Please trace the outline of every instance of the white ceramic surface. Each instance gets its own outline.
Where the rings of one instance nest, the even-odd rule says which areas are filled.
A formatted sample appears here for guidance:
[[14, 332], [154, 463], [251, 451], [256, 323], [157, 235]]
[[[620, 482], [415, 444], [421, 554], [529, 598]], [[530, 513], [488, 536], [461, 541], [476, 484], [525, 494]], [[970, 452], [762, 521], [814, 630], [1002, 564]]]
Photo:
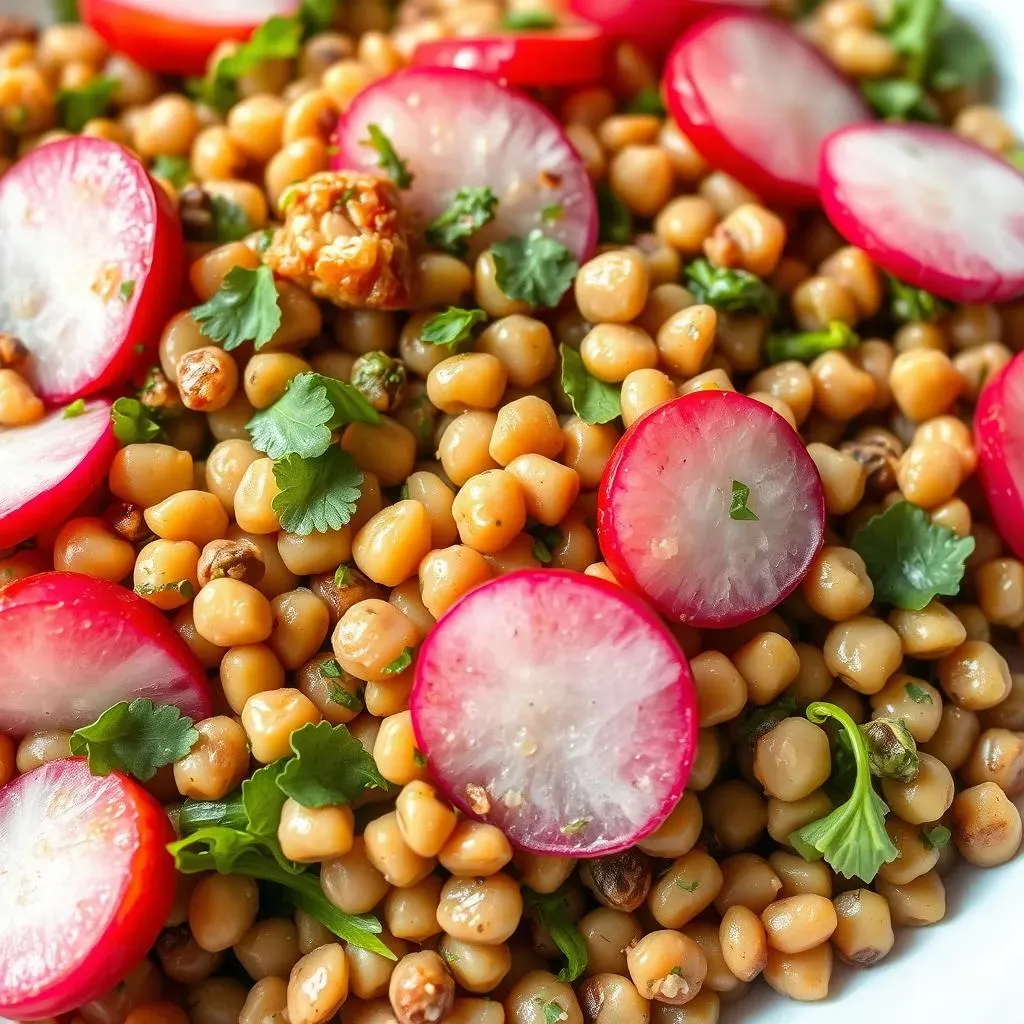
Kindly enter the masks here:
[[[1012, 864], [990, 871], [959, 869], [947, 882], [947, 919], [931, 929], [900, 929], [893, 953], [875, 968], [856, 971], [840, 968], [834, 973], [829, 1001], [803, 1005], [779, 998], [761, 984], [749, 998], [722, 1013], [722, 1024], [897, 1024], [980, 1024], [997, 1020], [1002, 1024], [1024, 1024], [1024, 858], [1023, 854]], [[983, 32], [995, 51], [1000, 72], [999, 101], [1020, 132], [1024, 133], [1024, 0], [950, 0], [950, 6]], [[0, 0], [0, 13], [37, 17], [47, 6], [46, 0]], [[202, 5], [203, 0], [178, 0], [183, 8]]]

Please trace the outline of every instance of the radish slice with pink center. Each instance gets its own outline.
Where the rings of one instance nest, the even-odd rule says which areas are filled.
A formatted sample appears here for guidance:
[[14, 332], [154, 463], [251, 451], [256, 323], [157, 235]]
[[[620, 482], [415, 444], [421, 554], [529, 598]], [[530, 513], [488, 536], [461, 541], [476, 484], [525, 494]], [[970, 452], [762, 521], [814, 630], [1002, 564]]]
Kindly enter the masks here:
[[856, 89], [810, 45], [785, 24], [755, 14], [731, 12], [708, 18], [694, 25], [678, 42], [665, 65], [664, 90], [669, 110], [678, 125], [712, 166], [725, 171], [766, 200], [811, 207], [818, 202], [818, 173], [821, 148], [828, 135], [845, 125], [870, 119], [870, 113]]
[[[705, 391], [678, 398], [646, 415], [623, 436], [606, 467], [599, 494], [598, 537], [605, 560], [617, 578], [639, 589], [673, 619], [699, 627], [727, 627], [747, 622], [772, 609], [799, 585], [824, 541], [825, 507], [821, 478], [801, 439], [780, 415], [756, 400], [731, 392]], [[732, 506], [738, 497], [749, 513]], [[750, 488], [744, 502], [742, 488]]]
[[38, 395], [52, 403], [62, 403], [124, 383], [152, 351], [178, 294], [184, 259], [180, 224], [165, 192], [152, 181], [139, 161], [121, 146], [98, 138], [75, 137], [36, 148], [0, 178], [0, 329], [16, 335], [31, 352], [25, 371]]
[[140, 963], [166, 923], [175, 892], [175, 869], [165, 845], [175, 837], [163, 808], [139, 786], [118, 774], [95, 778], [83, 759], [50, 762], [15, 779], [0, 791], [0, 995], [0, 1013], [20, 1020], [46, 1018], [70, 1012], [107, 991]]
[[472, 591], [445, 614], [424, 641], [417, 663], [411, 708], [418, 747], [427, 755], [434, 778], [461, 811], [499, 826], [514, 844], [532, 852], [588, 857], [624, 849], [660, 826], [679, 799], [688, 777], [696, 745], [697, 718], [693, 682], [685, 656], [660, 619], [634, 595], [603, 581], [572, 572], [525, 570], [500, 577]]
[[27, 539], [40, 530], [60, 522], [76, 509], [104, 480], [118, 447], [111, 425], [111, 405], [104, 400], [89, 401], [80, 415], [66, 419], [61, 409], [51, 412], [35, 424], [14, 428], [0, 428], [0, 505], [0, 549], [10, 547]]
[[[565, 245], [582, 260], [589, 256], [596, 240], [597, 214], [594, 191], [582, 162], [551, 113], [528, 97], [479, 72], [449, 68], [414, 68], [379, 81], [357, 95], [340, 123], [337, 135], [338, 153], [332, 166], [380, 173], [377, 150], [362, 143], [369, 138], [369, 124], [378, 125], [414, 176], [411, 187], [401, 195], [416, 224], [422, 228], [448, 208], [457, 190], [464, 187], [490, 187], [499, 198], [495, 219], [472, 237], [474, 252], [509, 236], [525, 237], [536, 228]], [[551, 208], [561, 208], [558, 219], [544, 219]]]
[[1019, 558], [1024, 559], [1024, 353], [1018, 355], [983, 388], [977, 404], [974, 421], [979, 473], [984, 485], [992, 515], [1001, 536]]
[[15, 735], [50, 729], [74, 729], [91, 722], [113, 704], [141, 697], [176, 706], [188, 716], [198, 720], [210, 716], [211, 708], [203, 667], [165, 617], [157, 609], [130, 590], [113, 583], [74, 573], [50, 572], [28, 577], [9, 585], [0, 595], [0, 732]]
[[987, 303], [1005, 301], [1024, 294], [1024, 175], [1002, 158], [945, 129], [921, 125], [879, 124], [848, 128], [827, 140], [821, 162], [821, 199], [829, 219], [849, 242], [866, 250], [877, 264], [903, 281], [957, 303]]

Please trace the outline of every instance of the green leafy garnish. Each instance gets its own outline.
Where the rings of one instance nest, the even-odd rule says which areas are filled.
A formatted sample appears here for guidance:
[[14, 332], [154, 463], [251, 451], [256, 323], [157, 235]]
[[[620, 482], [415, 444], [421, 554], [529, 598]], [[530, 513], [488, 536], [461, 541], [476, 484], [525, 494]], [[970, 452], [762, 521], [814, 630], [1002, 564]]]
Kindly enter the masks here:
[[910, 502], [900, 501], [872, 519], [853, 536], [851, 546], [864, 560], [873, 585], [876, 600], [909, 610], [921, 610], [938, 595], [956, 596], [959, 592], [966, 561], [975, 548], [974, 537], [959, 537], [949, 528], [933, 523], [927, 512]]
[[899, 55], [904, 58], [904, 70], [906, 78], [913, 82], [923, 82], [943, 9], [943, 0], [895, 0], [890, 17], [882, 29]]
[[359, 696], [338, 683], [330, 681], [327, 688], [330, 701], [358, 714], [364, 709], [364, 702]]
[[280, 491], [272, 500], [272, 509], [277, 512], [282, 530], [302, 536], [339, 530], [350, 521], [355, 511], [364, 477], [350, 454], [336, 446], [332, 446], [316, 458], [303, 458], [295, 453], [274, 461], [273, 472]]
[[631, 211], [615, 193], [607, 183], [601, 182], [595, 188], [598, 208], [599, 228], [599, 241], [603, 243], [626, 245], [633, 240], [633, 217]]
[[499, 199], [490, 187], [476, 188], [464, 187], [457, 191], [447, 210], [432, 221], [426, 230], [427, 241], [436, 247], [455, 256], [462, 257], [467, 253], [469, 238], [494, 218]]
[[967, 22], [946, 12], [941, 18], [932, 41], [926, 76], [930, 87], [941, 92], [977, 83], [989, 77], [995, 68], [992, 53], [986, 40]]
[[350, 384], [315, 372], [305, 372], [291, 380], [284, 394], [268, 408], [258, 411], [247, 424], [253, 446], [275, 460], [293, 454], [305, 458], [315, 458], [324, 454], [330, 447], [332, 432], [349, 423], [358, 422], [376, 425], [381, 422], [380, 414], [373, 408], [362, 393]]
[[587, 424], [604, 424], [621, 416], [620, 390], [612, 385], [599, 380], [588, 372], [579, 353], [562, 343], [560, 350], [562, 363], [561, 374], [561, 385], [577, 416]]
[[115, 400], [111, 412], [112, 425], [115, 436], [122, 446], [131, 444], [152, 442], [162, 434], [161, 426], [151, 417], [149, 410], [136, 399], [123, 397]]
[[94, 78], [79, 89], [61, 89], [55, 98], [60, 126], [73, 133], [80, 132], [89, 120], [103, 116], [109, 109], [113, 97], [120, 85], [119, 81], [112, 77], [100, 75]]
[[172, 155], [159, 155], [154, 158], [149, 172], [156, 177], [160, 177], [170, 182], [178, 190], [184, 188], [194, 177], [187, 157]]
[[142, 781], [150, 780], [159, 769], [186, 756], [199, 739], [192, 720], [182, 715], [175, 706], [158, 704], [146, 698], [139, 698], [130, 702], [121, 702], [104, 711], [96, 721], [75, 731], [70, 739], [71, 753], [87, 757], [91, 774], [104, 776], [113, 771], [118, 771]]
[[797, 703], [794, 696], [788, 694], [781, 697], [771, 704], [758, 708], [751, 712], [739, 723], [739, 738], [748, 744], [754, 745], [760, 737], [775, 728], [780, 722], [796, 714], [797, 710]]
[[368, 788], [388, 789], [388, 783], [379, 773], [371, 756], [343, 725], [332, 726], [326, 722], [305, 725], [291, 734], [290, 743], [295, 756], [287, 760], [276, 780], [277, 787], [287, 796], [306, 807], [313, 808], [349, 804]]
[[275, 847], [277, 842], [276, 837], [283, 807], [287, 797], [284, 791], [277, 785], [277, 781], [283, 772], [289, 759], [282, 758], [261, 768], [241, 784], [241, 801], [245, 814], [248, 831], [255, 835], [273, 840]]
[[212, 229], [208, 240], [219, 243], [224, 243], [243, 240], [252, 230], [252, 225], [244, 208], [221, 195], [211, 194], [209, 199], [212, 215]]
[[556, 27], [557, 23], [556, 19], [548, 12], [537, 10], [523, 10], [519, 11], [507, 11], [502, 20], [502, 28], [508, 31], [519, 32], [548, 30]]
[[299, 12], [298, 17], [303, 26], [304, 38], [330, 30], [334, 25], [341, 0], [302, 0], [302, 4]]
[[337, 660], [333, 658], [322, 663], [319, 667], [320, 675], [325, 678], [337, 679], [342, 677], [342, 670]]
[[918, 704], [933, 704], [933, 699], [931, 694], [915, 683], [909, 681], [905, 686], [906, 693], [911, 700]]
[[572, 284], [578, 269], [578, 262], [572, 252], [559, 242], [545, 235], [538, 230], [534, 230], [524, 239], [514, 237], [492, 245], [490, 250], [494, 260], [498, 287], [508, 298], [525, 302], [534, 307], [555, 307]]
[[1024, 148], [1018, 148], [1008, 153], [1008, 158], [1012, 165], [1013, 165], [1024, 172]]
[[860, 84], [863, 95], [876, 114], [883, 118], [898, 121], [916, 121], [935, 123], [941, 121], [941, 111], [936, 103], [921, 84], [907, 79], [885, 78], [881, 79], [863, 79]]
[[86, 405], [84, 399], [79, 398], [68, 405], [63, 409], [62, 416], [63, 419], [72, 419], [81, 416], [85, 411]]
[[568, 1011], [556, 1000], [551, 1000], [543, 1005], [544, 1024], [561, 1024], [561, 1022], [568, 1021], [569, 1017]]
[[675, 886], [681, 890], [690, 893], [694, 892], [699, 888], [699, 884], [698, 880], [686, 881], [677, 878], [675, 881]]
[[563, 889], [550, 894], [539, 894], [524, 886], [522, 892], [525, 907], [537, 913], [541, 923], [566, 959], [566, 963], [557, 976], [564, 982], [572, 982], [578, 979], [586, 969], [588, 961], [587, 947], [579, 930], [568, 918], [568, 897]]
[[546, 223], [553, 223], [562, 220], [565, 215], [565, 209], [563, 205], [559, 203], [544, 206], [541, 210], [541, 220]]
[[945, 848], [951, 840], [952, 834], [950, 829], [941, 825], [937, 825], [930, 828], [921, 828], [920, 833], [922, 841], [927, 848], [939, 850]]
[[807, 719], [821, 725], [830, 717], [840, 723], [852, 750], [857, 772], [851, 796], [828, 815], [793, 832], [789, 838], [796, 851], [807, 860], [823, 858], [838, 873], [847, 878], [857, 877], [868, 883], [873, 880], [882, 864], [895, 860], [900, 854], [885, 830], [885, 817], [889, 809], [873, 787], [871, 768], [865, 738], [851, 717], [841, 708], [825, 702], [813, 702], [806, 710]]
[[450, 307], [444, 312], [436, 315], [425, 322], [420, 332], [421, 339], [427, 343], [446, 346], [453, 351], [461, 344], [470, 338], [475, 326], [486, 321], [488, 315], [481, 309], [465, 309], [457, 307]]
[[129, 302], [133, 298], [137, 283], [133, 280], [124, 280], [119, 287], [119, 297], [122, 302]]
[[906, 284], [889, 275], [887, 281], [890, 298], [890, 310], [894, 318], [902, 322], [934, 322], [943, 316], [950, 309], [943, 301], [927, 291]]
[[768, 363], [773, 364], [789, 360], [810, 362], [826, 352], [845, 349], [859, 345], [859, 336], [845, 322], [833, 321], [824, 331], [796, 332], [775, 332], [768, 336], [765, 343], [765, 352]]
[[381, 169], [395, 184], [399, 189], [406, 189], [411, 186], [414, 176], [409, 172], [405, 161], [399, 157], [391, 142], [378, 125], [372, 123], [368, 125], [369, 138], [361, 141], [361, 145], [374, 148], [378, 155], [378, 165]]
[[53, 20], [59, 24], [80, 22], [80, 18], [77, 0], [51, 0], [51, 6], [53, 13]]
[[734, 479], [732, 483], [730, 509], [730, 518], [737, 521], [758, 521], [759, 517], [748, 506], [750, 487]]
[[660, 91], [656, 86], [644, 86], [633, 98], [626, 108], [626, 113], [651, 115], [664, 118], [667, 113]]
[[696, 259], [686, 267], [683, 283], [699, 302], [727, 312], [755, 312], [774, 319], [778, 308], [778, 300], [774, 291], [758, 277], [746, 271], [713, 267], [707, 259]]
[[347, 587], [351, 581], [352, 568], [345, 564], [341, 564], [335, 572], [334, 581], [336, 587], [340, 588]]
[[388, 676], [397, 675], [405, 671], [412, 664], [413, 649], [410, 647], [405, 647], [399, 655], [390, 663], [381, 669], [381, 674]]
[[549, 565], [553, 560], [553, 550], [563, 542], [563, 534], [557, 528], [538, 526], [527, 531], [534, 537], [532, 551], [533, 557], [543, 565]]
[[268, 343], [281, 325], [281, 313], [272, 270], [265, 265], [252, 270], [237, 265], [226, 275], [218, 292], [207, 302], [192, 309], [192, 317], [199, 325], [204, 336], [223, 345], [225, 351], [230, 351], [249, 341], [253, 341], [257, 350]]

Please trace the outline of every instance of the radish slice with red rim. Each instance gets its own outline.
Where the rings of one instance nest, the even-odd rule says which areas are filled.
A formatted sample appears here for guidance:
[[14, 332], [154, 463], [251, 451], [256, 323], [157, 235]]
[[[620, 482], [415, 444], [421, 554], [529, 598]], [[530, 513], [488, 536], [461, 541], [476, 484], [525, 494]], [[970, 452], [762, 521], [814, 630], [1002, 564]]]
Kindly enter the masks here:
[[1004, 159], [945, 129], [923, 125], [877, 124], [847, 128], [830, 138], [823, 149], [821, 168], [821, 201], [830, 220], [848, 241], [865, 249], [877, 264], [901, 280], [955, 302], [986, 303], [1009, 300], [1024, 294], [1024, 175]]
[[1024, 352], [1014, 357], [982, 390], [976, 408], [974, 422], [979, 474], [983, 482], [992, 516], [1003, 539], [1020, 559], [1024, 559]]
[[623, 436], [606, 466], [599, 493], [598, 538], [606, 561], [616, 577], [641, 591], [671, 618], [698, 627], [727, 627], [747, 622], [772, 609], [799, 585], [824, 541], [825, 505], [820, 475], [799, 436], [780, 415], [756, 400], [731, 392], [705, 391], [678, 398], [647, 414]]
[[15, 736], [46, 729], [75, 729], [94, 720], [111, 705], [141, 697], [176, 706], [187, 716], [200, 720], [211, 715], [211, 705], [202, 666], [165, 617], [157, 609], [130, 590], [110, 582], [68, 572], [48, 572], [14, 582], [0, 594], [0, 732]]
[[111, 425], [111, 406], [105, 399], [86, 402], [83, 413], [68, 419], [61, 410], [55, 410], [33, 425], [0, 429], [0, 513], [0, 549], [10, 547], [27, 539], [40, 530], [62, 521], [104, 481], [118, 447]]
[[138, 785], [120, 775], [92, 776], [84, 759], [49, 762], [15, 779], [0, 791], [0, 860], [3, 883], [0, 887], [0, 1013], [20, 1020], [56, 1016], [73, 1010], [107, 991], [140, 963], [166, 923], [175, 893], [175, 869], [165, 845], [176, 838], [163, 808]]
[[493, 75], [513, 85], [543, 87], [578, 85], [599, 81], [605, 74], [611, 39], [596, 26], [565, 25], [550, 31], [439, 39], [421, 43], [414, 52], [412, 62], [414, 66], [450, 67], [472, 70]]
[[139, 161], [120, 145], [96, 138], [74, 137], [36, 148], [0, 178], [0, 329], [16, 335], [30, 350], [26, 373], [36, 392], [50, 403], [62, 403], [125, 383], [153, 350], [176, 300], [185, 259], [180, 223], [167, 195], [153, 182]]
[[170, 74], [203, 74], [209, 56], [223, 40], [247, 40], [258, 26], [270, 17], [292, 15], [300, 7], [300, 0], [205, 0], [201, 3], [183, 3], [179, 0], [79, 0], [82, 20], [102, 35], [112, 48], [127, 55], [146, 68]]
[[676, 45], [665, 66], [663, 90], [670, 112], [678, 125], [709, 163], [736, 178], [764, 199], [788, 205], [811, 206], [818, 203], [818, 171], [822, 144], [832, 132], [851, 123], [870, 120], [871, 114], [856, 89], [808, 43], [783, 23], [750, 13], [730, 12], [708, 18], [693, 26]]
[[[472, 241], [475, 250], [510, 236], [525, 237], [536, 228], [565, 245], [582, 260], [590, 254], [597, 236], [597, 212], [594, 191], [582, 162], [553, 116], [530, 98], [478, 72], [448, 68], [414, 68], [376, 82], [358, 95], [338, 125], [336, 167], [380, 173], [377, 150], [363, 143], [369, 138], [369, 124], [378, 125], [414, 175], [411, 187], [402, 194], [415, 223], [422, 228], [446, 210], [457, 190], [464, 187], [490, 187], [499, 198], [495, 219], [477, 232]], [[559, 209], [558, 219], [545, 219], [545, 210]]]
[[427, 755], [435, 780], [462, 812], [498, 825], [515, 845], [532, 852], [588, 857], [624, 849], [660, 826], [679, 799], [688, 777], [696, 745], [697, 718], [693, 682], [685, 655], [659, 618], [635, 596], [604, 581], [564, 570], [526, 570], [505, 575], [472, 591], [444, 615], [425, 640], [418, 658], [411, 707], [418, 747]]

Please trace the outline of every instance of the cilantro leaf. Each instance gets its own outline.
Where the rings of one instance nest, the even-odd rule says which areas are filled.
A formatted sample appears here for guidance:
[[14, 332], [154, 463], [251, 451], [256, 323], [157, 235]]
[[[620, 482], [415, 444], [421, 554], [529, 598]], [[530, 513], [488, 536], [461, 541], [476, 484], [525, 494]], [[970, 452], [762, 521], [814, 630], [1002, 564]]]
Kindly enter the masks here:
[[286, 795], [276, 784], [289, 758], [282, 758], [259, 769], [241, 784], [241, 798], [246, 817], [248, 830], [255, 835], [276, 839], [277, 832]]
[[557, 1000], [553, 999], [543, 1004], [543, 1008], [544, 1024], [562, 1024], [570, 1019], [567, 1009], [560, 1003]]
[[390, 140], [384, 133], [377, 124], [368, 124], [369, 139], [361, 140], [360, 144], [375, 149], [378, 155], [378, 165], [381, 169], [395, 184], [400, 189], [409, 189], [415, 176], [408, 170], [406, 161], [399, 157]]
[[633, 240], [633, 219], [631, 211], [615, 193], [607, 183], [602, 182], [597, 184], [595, 191], [597, 200], [599, 224], [599, 242], [626, 245]]
[[413, 649], [410, 647], [405, 647], [399, 655], [390, 663], [381, 670], [381, 674], [388, 676], [397, 675], [403, 672], [411, 665], [412, 661]]
[[559, 242], [534, 229], [525, 239], [513, 238], [493, 244], [490, 251], [495, 262], [497, 287], [510, 299], [523, 301], [535, 307], [555, 307], [572, 284], [578, 269], [578, 262], [572, 252]]
[[112, 407], [111, 416], [114, 434], [122, 446], [138, 443], [152, 442], [162, 434], [161, 426], [151, 417], [149, 410], [136, 399], [123, 397], [115, 400]]
[[946, 303], [927, 291], [906, 284], [892, 276], [888, 276], [887, 284], [890, 295], [890, 309], [894, 318], [903, 322], [934, 322], [946, 313], [949, 308]]
[[252, 231], [252, 225], [244, 208], [221, 195], [211, 194], [209, 198], [213, 220], [210, 241], [224, 243], [241, 240]]
[[162, 154], [155, 157], [150, 168], [150, 173], [155, 176], [163, 178], [173, 184], [176, 189], [180, 190], [194, 178], [188, 158], [183, 156], [167, 155]]
[[279, 491], [271, 505], [278, 516], [283, 530], [302, 536], [342, 529], [353, 517], [364, 478], [351, 455], [336, 446], [330, 446], [325, 453], [307, 460], [293, 453], [275, 461], [273, 470]]
[[523, 10], [519, 11], [507, 11], [502, 20], [502, 28], [508, 31], [518, 32], [548, 30], [556, 27], [557, 22], [553, 15], [547, 12], [538, 10]]
[[328, 31], [333, 28], [339, 5], [339, 0], [302, 0], [302, 5], [297, 15], [303, 27], [303, 33], [305, 38]]
[[976, 545], [973, 537], [960, 538], [950, 529], [932, 522], [927, 512], [907, 501], [899, 501], [872, 519], [854, 535], [850, 546], [864, 559], [877, 600], [908, 610], [921, 610], [938, 595], [955, 596], [959, 593], [967, 559]]
[[450, 254], [461, 257], [466, 254], [470, 237], [494, 218], [499, 199], [490, 187], [477, 188], [465, 187], [458, 190], [447, 210], [432, 221], [426, 230], [426, 237], [429, 243]]
[[303, 806], [314, 808], [352, 803], [365, 789], [377, 787], [387, 789], [389, 784], [378, 772], [372, 757], [344, 725], [331, 726], [328, 722], [305, 725], [291, 734], [290, 743], [295, 756], [287, 760], [276, 782], [282, 792]]
[[913, 82], [920, 82], [924, 79], [943, 8], [943, 0], [895, 0], [890, 18], [882, 30], [900, 56], [904, 58], [905, 76]]
[[486, 321], [487, 315], [482, 309], [465, 309], [457, 307], [450, 307], [444, 312], [436, 315], [424, 323], [420, 333], [421, 340], [431, 344], [447, 346], [452, 352], [460, 344], [469, 339], [475, 326]]
[[937, 825], [930, 828], [922, 828], [920, 831], [921, 838], [924, 844], [931, 849], [942, 849], [948, 845], [952, 837], [951, 829], [941, 825]]
[[700, 303], [710, 305], [720, 311], [732, 312], [751, 311], [773, 318], [777, 314], [778, 300], [773, 290], [758, 277], [746, 271], [713, 267], [707, 259], [696, 259], [685, 268], [683, 284]]
[[933, 699], [931, 694], [920, 686], [913, 682], [909, 682], [905, 684], [905, 690], [909, 698], [914, 702], [918, 704], [933, 704]]
[[659, 89], [655, 86], [645, 86], [636, 94], [626, 108], [627, 113], [652, 115], [663, 118], [668, 115]]
[[561, 376], [561, 386], [572, 405], [573, 410], [580, 419], [589, 424], [604, 424], [621, 416], [620, 392], [617, 387], [599, 380], [588, 372], [579, 353], [562, 343], [560, 351], [562, 361]]
[[185, 757], [199, 739], [192, 720], [182, 715], [175, 706], [158, 704], [146, 698], [139, 698], [129, 703], [121, 702], [104, 711], [96, 721], [75, 731], [70, 740], [72, 754], [87, 756], [91, 774], [106, 775], [113, 771], [121, 772], [146, 782], [155, 775], [158, 769]]
[[796, 332], [776, 332], [769, 335], [765, 343], [766, 360], [771, 364], [792, 360], [809, 363], [825, 352], [844, 349], [856, 346], [860, 340], [858, 335], [846, 324], [840, 321], [833, 321], [824, 331]]
[[885, 829], [885, 817], [889, 809], [873, 787], [870, 763], [864, 736], [847, 713], [835, 705], [823, 702], [813, 702], [806, 710], [807, 719], [819, 725], [831, 718], [839, 722], [851, 746], [856, 766], [856, 775], [852, 794], [846, 802], [837, 807], [828, 815], [793, 832], [788, 839], [805, 860], [823, 858], [835, 871], [847, 878], [857, 877], [868, 883], [873, 880], [882, 864], [892, 862], [900, 855]]
[[750, 487], [734, 479], [732, 483], [730, 509], [730, 518], [737, 521], [758, 521], [759, 517], [748, 507]]
[[63, 419], [69, 419], [76, 418], [85, 412], [85, 400], [80, 398], [65, 406], [61, 415]]
[[984, 37], [968, 23], [946, 11], [941, 18], [932, 41], [926, 72], [929, 87], [942, 92], [977, 83], [987, 78], [992, 74], [995, 64], [990, 47]]
[[268, 343], [281, 325], [281, 314], [273, 274], [268, 266], [260, 266], [254, 271], [237, 265], [226, 275], [219, 291], [207, 302], [192, 309], [192, 317], [199, 325], [204, 336], [222, 344], [225, 351], [231, 351], [247, 341], [253, 341], [257, 349]]
[[538, 916], [542, 925], [566, 958], [566, 963], [557, 976], [564, 982], [572, 982], [578, 979], [586, 969], [588, 962], [588, 950], [579, 929], [567, 918], [568, 902], [566, 893], [563, 889], [550, 894], [539, 894], [528, 888], [522, 889], [525, 907], [534, 911]]
[[876, 114], [887, 119], [901, 121], [918, 121], [930, 123], [937, 123], [941, 121], [941, 112], [937, 104], [920, 83], [906, 79], [884, 78], [883, 79], [862, 79], [860, 86], [864, 97]]
[[80, 132], [89, 120], [103, 116], [108, 110], [120, 83], [113, 77], [100, 75], [95, 77], [79, 89], [62, 89], [57, 93], [56, 102], [59, 124], [66, 130], [75, 133]]

